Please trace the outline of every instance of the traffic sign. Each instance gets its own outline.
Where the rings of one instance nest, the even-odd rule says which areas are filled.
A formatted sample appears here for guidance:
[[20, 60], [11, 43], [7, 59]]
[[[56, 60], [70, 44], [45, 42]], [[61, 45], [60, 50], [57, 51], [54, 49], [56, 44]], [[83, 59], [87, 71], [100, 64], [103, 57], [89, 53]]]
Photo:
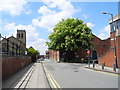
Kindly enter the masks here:
[[90, 50], [87, 50], [87, 54], [90, 54]]

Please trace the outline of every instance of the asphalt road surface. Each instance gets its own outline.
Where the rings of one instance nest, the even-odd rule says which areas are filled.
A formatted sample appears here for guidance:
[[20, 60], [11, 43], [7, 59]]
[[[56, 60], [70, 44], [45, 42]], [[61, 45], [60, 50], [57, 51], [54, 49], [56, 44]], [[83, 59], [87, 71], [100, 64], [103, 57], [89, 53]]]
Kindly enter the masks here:
[[49, 59], [45, 60], [45, 62], [43, 62], [44, 65], [47, 70], [52, 76], [56, 82], [60, 87], [61, 88], [118, 88], [118, 75], [107, 73], [99, 71], [89, 70], [91, 69], [86, 69], [83, 67], [87, 64], [73, 63], [57, 63], [51, 60], [47, 60]]

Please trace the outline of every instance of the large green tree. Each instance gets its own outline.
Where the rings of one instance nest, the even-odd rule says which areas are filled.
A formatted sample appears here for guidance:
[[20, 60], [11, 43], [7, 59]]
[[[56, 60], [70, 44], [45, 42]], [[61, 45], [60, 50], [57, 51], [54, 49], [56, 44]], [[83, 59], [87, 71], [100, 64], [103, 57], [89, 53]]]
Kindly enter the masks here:
[[[88, 27], [87, 27], [86, 23], [83, 23], [83, 21], [78, 19], [70, 18], [69, 18], [65, 20], [64, 19], [55, 25], [54, 30], [53, 28], [53, 33], [50, 34], [48, 38], [51, 40], [48, 43], [47, 41], [48, 48], [57, 51], [55, 50], [59, 50], [65, 52], [73, 52], [73, 53], [80, 50], [81, 49], [90, 49], [92, 46], [92, 42], [91, 44], [93, 36], [91, 32], [91, 29]], [[71, 58], [70, 55], [69, 57]]]

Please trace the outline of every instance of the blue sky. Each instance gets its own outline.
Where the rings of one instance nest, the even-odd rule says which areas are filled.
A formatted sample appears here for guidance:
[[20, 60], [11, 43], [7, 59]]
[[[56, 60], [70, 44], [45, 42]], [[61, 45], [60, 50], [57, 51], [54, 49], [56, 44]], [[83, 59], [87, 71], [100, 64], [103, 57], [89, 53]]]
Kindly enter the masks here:
[[0, 29], [1, 34], [8, 37], [12, 35], [16, 36], [16, 30], [19, 29], [25, 29], [27, 33], [27, 47], [33, 46], [35, 49], [39, 50], [41, 54], [44, 54], [44, 51], [47, 50], [47, 46], [46, 48], [45, 43], [49, 39], [47, 38], [50, 33], [52, 33], [52, 29], [53, 29], [55, 24], [59, 22], [62, 18], [66, 19], [70, 17], [71, 18], [77, 18], [82, 20], [91, 28], [93, 33], [97, 36], [102, 39], [105, 39], [109, 37], [109, 24], [108, 20], [110, 19], [110, 15], [103, 15], [102, 12], [105, 11], [113, 14], [116, 15], [118, 14], [118, 2], [76, 2], [72, 2], [69, 0], [41, 0], [41, 2], [28, 2], [25, 0], [18, 0], [20, 1], [14, 0], [1, 0], [0, 3], [2, 6], [2, 10], [0, 7], [0, 12], [2, 16], [0, 19], [1, 24]]

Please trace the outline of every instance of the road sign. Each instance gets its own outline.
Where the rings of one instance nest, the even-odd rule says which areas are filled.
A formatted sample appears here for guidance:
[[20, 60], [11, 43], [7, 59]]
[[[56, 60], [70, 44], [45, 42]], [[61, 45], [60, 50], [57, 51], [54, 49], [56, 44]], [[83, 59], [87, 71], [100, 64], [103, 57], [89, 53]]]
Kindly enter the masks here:
[[87, 50], [87, 54], [90, 54], [90, 50]]

